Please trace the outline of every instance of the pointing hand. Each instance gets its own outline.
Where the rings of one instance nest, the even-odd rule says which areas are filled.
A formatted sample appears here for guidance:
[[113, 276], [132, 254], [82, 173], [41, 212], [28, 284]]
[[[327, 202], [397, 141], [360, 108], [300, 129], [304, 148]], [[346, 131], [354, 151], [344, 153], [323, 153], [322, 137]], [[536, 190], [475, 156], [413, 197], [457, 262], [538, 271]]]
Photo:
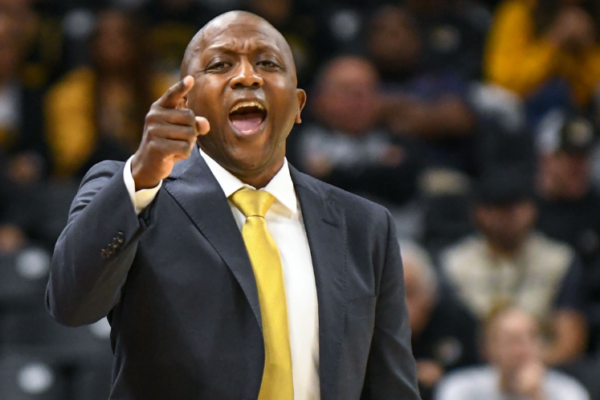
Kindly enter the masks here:
[[185, 108], [183, 100], [194, 85], [194, 79], [191, 75], [186, 77], [174, 85], [160, 98], [153, 103], [145, 119], [145, 125], [142, 141], [132, 160], [132, 173], [135, 183], [136, 191], [157, 186], [159, 182], [169, 176], [175, 163], [188, 158], [195, 147], [198, 136], [207, 134], [210, 129], [209, 121], [202, 117], [196, 116], [192, 110]]

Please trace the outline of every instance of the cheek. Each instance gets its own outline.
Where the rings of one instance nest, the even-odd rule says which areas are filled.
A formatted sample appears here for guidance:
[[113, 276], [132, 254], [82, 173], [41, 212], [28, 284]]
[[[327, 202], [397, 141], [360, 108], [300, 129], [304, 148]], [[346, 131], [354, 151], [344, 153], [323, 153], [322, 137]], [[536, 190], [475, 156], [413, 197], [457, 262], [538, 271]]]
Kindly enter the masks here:
[[221, 91], [214, 83], [206, 83], [200, 80], [199, 80], [190, 93], [188, 99], [188, 106], [197, 116], [201, 116], [207, 118], [211, 124], [211, 130], [219, 125], [219, 119], [223, 105]]
[[298, 102], [295, 85], [293, 85], [285, 79], [271, 79], [265, 87], [265, 93], [269, 102], [271, 107], [271, 111], [274, 111], [274, 119], [281, 121], [287, 120], [291, 116], [295, 116], [298, 109]]

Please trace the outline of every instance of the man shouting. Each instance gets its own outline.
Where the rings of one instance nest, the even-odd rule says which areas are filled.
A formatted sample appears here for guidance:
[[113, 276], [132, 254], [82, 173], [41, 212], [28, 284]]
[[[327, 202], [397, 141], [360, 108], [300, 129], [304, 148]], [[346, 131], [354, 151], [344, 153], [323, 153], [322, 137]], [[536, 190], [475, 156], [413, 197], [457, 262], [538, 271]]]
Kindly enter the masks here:
[[120, 400], [288, 400], [419, 399], [405, 302], [402, 267], [392, 221], [386, 209], [297, 172], [285, 159], [286, 139], [305, 105], [306, 93], [297, 87], [296, 72], [289, 46], [279, 32], [260, 17], [244, 12], [228, 12], [209, 22], [190, 42], [181, 67], [182, 80], [155, 102], [147, 115], [144, 135], [138, 151], [126, 164], [106, 160], [89, 170], [72, 205], [68, 223], [56, 246], [47, 292], [48, 309], [59, 322], [72, 326], [88, 324], [108, 316], [115, 359], [111, 399]]

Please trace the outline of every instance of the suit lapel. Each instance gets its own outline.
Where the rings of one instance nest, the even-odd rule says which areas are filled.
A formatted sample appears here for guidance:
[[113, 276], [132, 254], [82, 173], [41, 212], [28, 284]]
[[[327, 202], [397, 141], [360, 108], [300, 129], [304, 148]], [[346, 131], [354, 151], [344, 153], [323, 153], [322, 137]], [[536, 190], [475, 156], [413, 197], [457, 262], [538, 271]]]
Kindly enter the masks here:
[[262, 332], [262, 327], [256, 282], [243, 240], [230, 208], [229, 204], [221, 188], [198, 151], [194, 151], [192, 156], [188, 159], [177, 163], [171, 175], [164, 183], [164, 187], [180, 205], [195, 225], [218, 253], [230, 269], [240, 285], [251, 307]]
[[[343, 212], [309, 179], [290, 166], [291, 175], [299, 201], [310, 248], [316, 283], [319, 311], [319, 343], [321, 400], [335, 399], [336, 391], [335, 383], [338, 379], [341, 345], [345, 322], [346, 259], [347, 253], [346, 222]], [[198, 151], [189, 158], [176, 164], [172, 174], [164, 183], [164, 187], [180, 205], [198, 229], [216, 250], [228, 266], [239, 283], [249, 302], [261, 331], [262, 327], [256, 284], [252, 268], [241, 236], [224, 193]]]
[[315, 276], [318, 300], [319, 314], [320, 381], [321, 391], [321, 400], [335, 399], [336, 391], [335, 383], [338, 379], [339, 363], [342, 339], [345, 323], [346, 257], [347, 249], [345, 218], [343, 212], [338, 209], [335, 204], [327, 199], [325, 194], [307, 178], [290, 166], [292, 176], [299, 199], [310, 248]]

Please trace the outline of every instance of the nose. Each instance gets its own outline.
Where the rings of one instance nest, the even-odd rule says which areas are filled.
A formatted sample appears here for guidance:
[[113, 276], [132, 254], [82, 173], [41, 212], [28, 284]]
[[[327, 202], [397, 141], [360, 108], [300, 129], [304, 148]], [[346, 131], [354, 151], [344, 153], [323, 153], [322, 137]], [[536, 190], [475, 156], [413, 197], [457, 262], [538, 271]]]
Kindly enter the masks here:
[[230, 85], [232, 89], [246, 88], [258, 88], [262, 87], [264, 82], [262, 77], [258, 74], [256, 72], [252, 64], [248, 59], [244, 57], [236, 69], [234, 73], [234, 77], [230, 80]]

